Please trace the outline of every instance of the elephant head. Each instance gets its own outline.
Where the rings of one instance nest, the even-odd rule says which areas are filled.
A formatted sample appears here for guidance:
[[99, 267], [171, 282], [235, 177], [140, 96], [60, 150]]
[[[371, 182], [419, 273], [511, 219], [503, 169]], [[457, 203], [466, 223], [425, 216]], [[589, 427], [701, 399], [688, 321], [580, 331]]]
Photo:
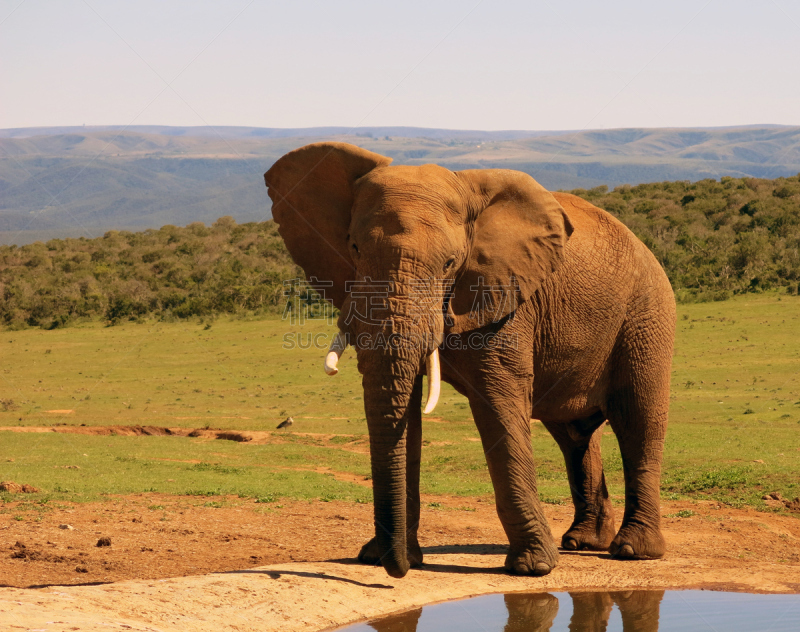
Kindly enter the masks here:
[[345, 143], [324, 142], [307, 145], [280, 158], [265, 175], [275, 219], [289, 251], [314, 286], [341, 311], [338, 334], [325, 363], [327, 372], [335, 374], [337, 358], [347, 343], [354, 345], [363, 379], [365, 411], [369, 428], [377, 535], [385, 567], [391, 576], [402, 577], [408, 570], [405, 541], [405, 435], [407, 410], [417, 376], [429, 367], [429, 397], [425, 413], [432, 410], [438, 390], [438, 348], [445, 334], [465, 332], [503, 319], [534, 292], [558, 264], [572, 228], [557, 200], [525, 173], [506, 170], [471, 170], [454, 172], [436, 165], [390, 166], [391, 159]]

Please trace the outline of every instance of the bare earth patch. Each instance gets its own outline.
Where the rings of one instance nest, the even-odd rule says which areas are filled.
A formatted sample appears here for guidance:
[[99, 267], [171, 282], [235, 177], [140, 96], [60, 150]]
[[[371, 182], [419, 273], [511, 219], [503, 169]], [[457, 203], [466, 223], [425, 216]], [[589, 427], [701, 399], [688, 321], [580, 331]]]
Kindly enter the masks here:
[[[351, 503], [290, 501], [262, 504], [249, 500], [143, 494], [84, 504], [63, 503], [40, 512], [7, 503], [0, 518], [0, 585], [0, 629], [87, 630], [125, 629], [174, 631], [281, 630], [318, 630], [431, 602], [491, 592], [626, 588], [705, 588], [761, 592], [800, 592], [800, 519], [791, 515], [732, 509], [712, 503], [665, 502], [661, 510], [669, 549], [663, 561], [615, 562], [605, 554], [563, 552], [557, 568], [545, 578], [514, 577], [501, 572], [506, 540], [490, 500], [424, 496], [420, 539], [425, 551], [425, 566], [401, 580], [390, 579], [381, 569], [354, 564], [353, 557], [371, 534], [372, 506]], [[556, 539], [568, 528], [571, 517], [571, 506], [545, 506]]]
[[[77, 434], [95, 436], [167, 436], [199, 438], [206, 440], [225, 440], [256, 445], [284, 443], [288, 440], [280, 432], [268, 431], [241, 431], [221, 429], [203, 428], [194, 429], [179, 427], [145, 426], [139, 425], [91, 426], [64, 425], [51, 426], [14, 426], [0, 427], [0, 432]], [[332, 439], [342, 437], [354, 439], [349, 445], [338, 444], [337, 448], [366, 454], [369, 452], [367, 441], [354, 435], [322, 433], [292, 432], [291, 436], [307, 437], [328, 444]]]

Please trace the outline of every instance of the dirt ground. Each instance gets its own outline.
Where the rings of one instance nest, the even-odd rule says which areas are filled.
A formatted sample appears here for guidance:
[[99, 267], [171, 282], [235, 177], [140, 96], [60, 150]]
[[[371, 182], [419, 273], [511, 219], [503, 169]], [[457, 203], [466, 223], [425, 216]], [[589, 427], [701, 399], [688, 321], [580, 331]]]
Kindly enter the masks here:
[[[353, 558], [372, 532], [372, 505], [337, 502], [278, 501], [267, 505], [231, 497], [221, 502], [202, 498], [143, 494], [84, 504], [60, 503], [57, 508], [37, 514], [28, 510], [20, 521], [12, 503], [4, 505], [8, 512], [0, 516], [0, 586], [29, 587], [114, 582], [133, 579], [159, 579], [246, 569], [287, 562], [320, 561]], [[666, 559], [685, 562], [699, 585], [708, 580], [706, 569], [717, 579], [719, 571], [727, 572], [731, 584], [746, 583], [750, 589], [759, 588], [744, 580], [760, 571], [770, 578], [766, 591], [800, 592], [800, 520], [798, 516], [729, 508], [712, 503], [665, 502], [662, 508], [664, 529], [670, 547]], [[489, 547], [500, 552], [506, 540], [491, 502], [445, 497], [425, 497], [420, 534], [422, 547], [432, 551], [448, 547]], [[556, 539], [570, 526], [571, 506], [544, 506]], [[636, 563], [623, 563], [632, 578], [636, 578]]]
[[[60, 503], [41, 513], [7, 503], [0, 523], [0, 630], [88, 631], [115, 629], [170, 632], [219, 632], [249, 630], [321, 630], [438, 601], [494, 592], [658, 588], [698, 588], [760, 592], [800, 592], [800, 516], [730, 508], [712, 503], [666, 502], [662, 505], [663, 524], [669, 548], [664, 560], [618, 563], [604, 553], [563, 552], [557, 568], [546, 578], [513, 577], [502, 572], [505, 538], [491, 501], [425, 496], [420, 539], [426, 558], [426, 564], [399, 581], [389, 578], [382, 569], [355, 564], [353, 559], [372, 531], [372, 505], [338, 502], [281, 501], [264, 505], [235, 497], [213, 499], [143, 494], [84, 504]], [[571, 524], [571, 506], [544, 506], [556, 539]]]

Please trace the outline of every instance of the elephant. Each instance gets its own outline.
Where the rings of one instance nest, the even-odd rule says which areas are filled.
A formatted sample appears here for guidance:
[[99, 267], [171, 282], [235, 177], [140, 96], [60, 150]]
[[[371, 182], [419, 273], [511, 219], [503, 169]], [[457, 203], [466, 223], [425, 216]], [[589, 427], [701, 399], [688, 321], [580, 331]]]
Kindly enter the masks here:
[[[666, 546], [660, 527], [660, 475], [669, 404], [669, 389], [675, 322], [675, 299], [665, 272], [648, 248], [612, 215], [571, 194], [547, 191], [526, 173], [502, 169], [451, 170], [434, 164], [389, 166], [392, 159], [344, 142], [319, 142], [293, 150], [277, 160], [264, 175], [275, 219], [289, 252], [314, 287], [339, 310], [339, 330], [324, 361], [325, 371], [335, 375], [339, 356], [347, 345], [355, 347], [368, 429], [374, 500], [375, 536], [360, 549], [359, 561], [382, 565], [391, 577], [399, 578], [424, 561], [419, 543], [421, 418], [435, 406], [442, 380], [467, 398], [481, 440], [495, 493], [496, 509], [509, 543], [504, 566], [510, 573], [547, 575], [557, 564], [558, 551], [539, 501], [530, 432], [531, 418], [540, 419], [563, 452], [574, 506], [574, 521], [561, 540], [563, 550], [609, 550], [614, 559], [649, 559], [662, 557]], [[607, 420], [619, 443], [625, 483], [625, 510], [617, 531], [601, 462], [599, 430]], [[428, 395], [423, 409], [423, 375], [428, 375]]]

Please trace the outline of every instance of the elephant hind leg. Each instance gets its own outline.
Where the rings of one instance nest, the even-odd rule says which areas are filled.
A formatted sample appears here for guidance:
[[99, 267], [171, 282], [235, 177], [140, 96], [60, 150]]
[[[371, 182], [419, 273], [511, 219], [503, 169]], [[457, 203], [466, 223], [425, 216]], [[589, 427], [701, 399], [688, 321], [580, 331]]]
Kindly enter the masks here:
[[609, 401], [608, 419], [618, 439], [623, 465], [626, 501], [623, 522], [609, 549], [613, 557], [620, 559], [652, 559], [662, 557], [667, 549], [660, 526], [660, 486], [661, 466], [667, 421], [668, 400], [662, 401], [637, 391], [634, 387], [620, 389]]
[[574, 507], [574, 521], [562, 538], [561, 547], [566, 550], [607, 550], [616, 532], [612, 507], [607, 490], [603, 471], [600, 448], [600, 429], [605, 421], [605, 416], [599, 411], [590, 417], [566, 423], [542, 422], [555, 439], [564, 455]]
[[642, 292], [628, 305], [629, 316], [621, 331], [612, 362], [613, 369], [605, 409], [606, 416], [619, 442], [625, 482], [625, 511], [622, 524], [609, 549], [613, 557], [620, 559], [652, 559], [664, 556], [666, 545], [661, 529], [660, 486], [661, 468], [668, 417], [672, 351], [674, 342], [675, 308], [674, 298], [666, 278], [660, 273], [642, 278]]

